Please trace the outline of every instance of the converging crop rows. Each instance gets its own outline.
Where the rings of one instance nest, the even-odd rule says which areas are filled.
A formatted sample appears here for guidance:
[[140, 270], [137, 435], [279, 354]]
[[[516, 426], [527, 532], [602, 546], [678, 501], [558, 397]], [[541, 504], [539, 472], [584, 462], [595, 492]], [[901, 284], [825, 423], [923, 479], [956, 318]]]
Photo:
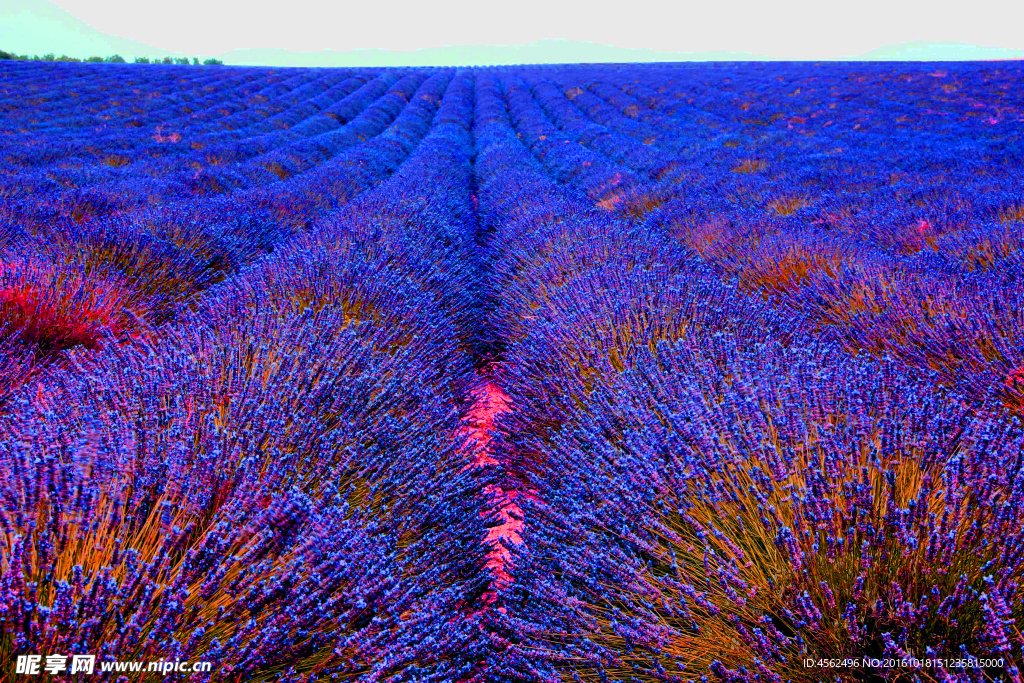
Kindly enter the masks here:
[[17, 680], [27, 663], [95, 658], [96, 673], [61, 671], [67, 681], [102, 679], [105, 661], [206, 662], [208, 672], [124, 673], [117, 681], [604, 682], [1024, 681], [1024, 73], [1019, 63], [717, 63], [405, 69], [323, 69], [17, 62], [0, 64], [0, 681]]

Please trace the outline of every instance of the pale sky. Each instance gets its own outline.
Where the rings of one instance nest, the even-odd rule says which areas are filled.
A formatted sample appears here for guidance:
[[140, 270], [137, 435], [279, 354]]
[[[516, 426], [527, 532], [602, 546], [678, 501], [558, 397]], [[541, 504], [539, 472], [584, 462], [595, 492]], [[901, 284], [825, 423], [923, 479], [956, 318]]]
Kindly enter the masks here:
[[545, 40], [583, 41], [600, 45], [679, 53], [738, 52], [778, 59], [813, 60], [852, 58], [879, 48], [913, 42], [940, 43], [1024, 50], [1024, 2], [977, 0], [952, 4], [948, 10], [935, 1], [869, 0], [835, 3], [824, 0], [671, 2], [647, 0], [620, 0], [612, 4], [532, 0], [492, 3], [464, 0], [411, 0], [340, 2], [317, 0], [278, 0], [272, 3], [219, 0], [56, 0], [55, 4], [87, 26], [74, 28], [70, 37], [53, 34], [53, 18], [43, 21], [48, 0], [0, 0], [0, 49], [34, 53], [70, 51], [60, 45], [43, 44], [48, 41], [92, 38], [89, 31], [139, 42], [154, 50], [189, 55], [222, 55], [238, 49], [273, 48], [295, 52], [342, 51], [372, 48], [399, 51], [466, 45], [520, 45]]

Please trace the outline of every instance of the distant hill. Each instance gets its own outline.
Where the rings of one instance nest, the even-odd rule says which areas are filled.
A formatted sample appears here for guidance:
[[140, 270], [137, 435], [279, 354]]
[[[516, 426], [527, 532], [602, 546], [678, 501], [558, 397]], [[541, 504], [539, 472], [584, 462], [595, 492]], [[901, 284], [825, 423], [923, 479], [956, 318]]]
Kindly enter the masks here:
[[104, 56], [119, 54], [128, 59], [135, 56], [185, 56], [148, 46], [140, 42], [115, 36], [101, 32], [59, 7], [45, 0], [4, 0], [0, 5], [0, 49], [17, 54], [43, 54], [49, 52], [83, 58], [95, 55]]
[[[294, 52], [273, 48], [240, 49], [213, 56], [234, 65], [329, 67], [535, 64], [540, 63], [603, 63], [705, 61], [771, 61], [770, 56], [738, 52], [668, 52], [642, 48], [634, 49], [563, 40], [546, 40], [523, 45], [488, 46], [484, 45], [454, 46], [403, 51], [368, 49], [345, 51]], [[0, 49], [19, 54], [43, 54], [49, 52], [81, 58], [119, 54], [131, 61], [134, 56], [160, 57], [192, 56], [151, 47], [141, 42], [101, 32], [47, 0], [4, 0], [0, 5]], [[881, 47], [863, 54], [842, 58], [853, 60], [959, 61], [964, 60], [1024, 59], [1024, 49], [981, 47], [967, 44], [914, 42]], [[810, 61], [829, 61], [815, 58]]]
[[317, 67], [340, 66], [508, 65], [515, 64], [568, 63], [607, 63], [750, 60], [757, 61], [769, 60], [768, 56], [737, 52], [661, 52], [649, 49], [630, 49], [564, 40], [546, 40], [522, 45], [494, 46], [477, 45], [451, 46], [404, 51], [368, 49], [339, 52], [326, 51], [322, 52], [295, 53], [279, 49], [255, 49], [235, 50], [220, 56], [228, 64], [238, 64]]
[[1024, 59], [1024, 49], [1014, 49], [978, 46], [964, 43], [932, 43], [917, 41], [881, 47], [858, 56], [857, 59], [872, 61], [958, 61], [983, 60]]

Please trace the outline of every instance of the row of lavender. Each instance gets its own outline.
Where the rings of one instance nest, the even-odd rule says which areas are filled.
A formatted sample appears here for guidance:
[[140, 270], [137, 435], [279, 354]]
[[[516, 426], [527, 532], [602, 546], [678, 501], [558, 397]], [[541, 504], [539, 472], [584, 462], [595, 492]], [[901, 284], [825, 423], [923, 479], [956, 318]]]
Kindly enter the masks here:
[[[292, 178], [230, 193], [226, 204], [200, 200], [136, 211], [120, 209], [82, 221], [43, 220], [13, 238], [4, 254], [3, 330], [8, 358], [25, 360], [20, 373], [12, 370], [0, 426], [0, 656], [7, 676], [15, 654], [97, 654], [100, 659], [212, 661], [216, 680], [314, 680], [326, 678], [450, 681], [473, 674], [483, 641], [475, 603], [485, 591], [486, 478], [459, 443], [468, 396], [478, 382], [473, 365], [478, 284], [472, 182], [473, 76], [444, 69], [430, 74], [388, 73], [350, 89], [360, 97], [333, 107], [347, 121], [333, 157]], [[268, 196], [293, 203], [296, 226], [265, 215]], [[226, 262], [214, 278], [200, 267], [213, 251]], [[35, 209], [47, 200], [42, 191], [24, 198]]]
[[[903, 68], [783, 65], [380, 71], [162, 70], [121, 76], [86, 65], [20, 65], [4, 72], [0, 314], [4, 363], [1, 652], [94, 651], [109, 657], [213, 659], [223, 680], [695, 680], [822, 680], [806, 657], [960, 658], [927, 671], [846, 671], [842, 676], [1019, 681], [1022, 550], [1019, 179], [1013, 175], [1021, 107], [1013, 67]], [[480, 389], [511, 397], [484, 462], [458, 446]]]
[[[570, 100], [605, 123], [601, 147], [580, 137], [585, 150], [598, 158], [584, 162], [589, 178], [628, 179], [626, 189], [608, 194], [607, 183], [576, 182], [607, 206], [661, 226], [733, 275], [741, 272], [744, 285], [795, 295], [791, 290], [817, 278], [822, 289], [807, 291], [795, 304], [796, 309], [816, 309], [828, 324], [846, 328], [849, 345], [874, 348], [882, 346], [917, 366], [930, 366], [974, 395], [1001, 390], [1011, 403], [1020, 403], [1019, 368], [1019, 287], [1022, 202], [1012, 129], [999, 136], [964, 128], [957, 137], [927, 128], [921, 134], [899, 131], [887, 140], [857, 141], [859, 128], [795, 143], [789, 133], [754, 142], [762, 148], [761, 156], [722, 154], [722, 146], [733, 147], [738, 129], [698, 146], [692, 159], [667, 153], [637, 161], [636, 140], [614, 133], [631, 117], [645, 118], [637, 102], [619, 97], [623, 115], [588, 101], [581, 87], [569, 87], [561, 97], [542, 81], [532, 86], [538, 102], [564, 135], [580, 129], [578, 110], [574, 119]], [[828, 147], [836, 155], [852, 149], [857, 157], [843, 169], [843, 182], [822, 175], [834, 163], [819, 155]], [[927, 146], [937, 149], [924, 160], [937, 170], [926, 174], [902, 171], [919, 163], [904, 150]], [[540, 136], [550, 140], [551, 134], [530, 136], [537, 154]], [[857, 94], [857, 102], [869, 101], [870, 92]], [[913, 347], [928, 347], [923, 360]], [[831, 115], [843, 125], [840, 109]], [[795, 153], [793, 144], [800, 144], [806, 151]], [[982, 315], [966, 316], [972, 307]], [[941, 72], [923, 75], [932, 81]], [[955, 158], [946, 150], [955, 143]], [[707, 168], [718, 155], [717, 168]]]
[[[494, 222], [496, 322], [507, 344], [501, 375], [515, 410], [501, 421], [500, 453], [523, 495], [524, 543], [513, 548], [516, 581], [506, 590], [501, 680], [861, 680], [1021, 680], [1024, 523], [1024, 435], [1021, 428], [1021, 328], [1019, 132], [968, 115], [977, 101], [1011, 122], [1022, 115], [1018, 94], [997, 93], [1021, 77], [1016, 67], [912, 68], [887, 80], [881, 68], [798, 66], [763, 69], [607, 69], [523, 70], [492, 74], [483, 160], [500, 170], [489, 209], [481, 186], [481, 211]], [[828, 127], [767, 116], [751, 124], [753, 106], [791, 114], [801, 110], [785, 98], [798, 96], [829, 115]], [[822, 671], [805, 660], [861, 661], [847, 671]], [[913, 661], [894, 669], [864, 667], [866, 658]], [[738, 111], [728, 111], [730, 91], [744, 92]]]
[[[139, 327], [172, 320], [199, 290], [233, 276], [286, 240], [305, 232], [325, 213], [331, 212], [389, 176], [426, 133], [448, 79], [448, 75], [390, 74], [366, 83], [328, 108], [348, 117], [345, 126], [329, 117], [335, 128], [308, 139], [322, 144], [320, 157], [303, 152], [303, 168], [283, 178], [267, 172], [207, 198], [169, 200], [146, 192], [156, 189], [144, 174], [84, 190], [91, 197], [86, 201], [78, 190], [54, 193], [14, 183], [15, 199], [4, 204], [10, 215], [2, 241], [9, 265], [0, 273], [7, 329], [3, 341], [12, 356], [31, 366], [41, 365], [65, 348], [94, 345], [103, 329], [123, 337], [138, 333]], [[3, 391], [19, 384], [31, 374], [12, 363], [5, 372]], [[244, 159], [228, 166], [225, 172], [240, 180]], [[159, 181], [163, 188], [181, 187], [181, 180]]]

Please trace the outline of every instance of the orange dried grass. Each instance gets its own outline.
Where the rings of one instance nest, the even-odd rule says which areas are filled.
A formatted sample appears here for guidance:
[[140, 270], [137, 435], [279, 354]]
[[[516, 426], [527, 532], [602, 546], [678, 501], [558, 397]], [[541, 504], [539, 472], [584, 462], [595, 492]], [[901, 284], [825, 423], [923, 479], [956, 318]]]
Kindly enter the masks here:
[[732, 172], [746, 174], [758, 172], [765, 169], [767, 167], [767, 163], [762, 160], [753, 159], [751, 160], [745, 160], [736, 167], [732, 168]]
[[778, 215], [787, 216], [794, 214], [799, 210], [810, 205], [810, 201], [804, 198], [798, 197], [787, 197], [776, 199], [769, 203], [769, 207], [775, 211]]

